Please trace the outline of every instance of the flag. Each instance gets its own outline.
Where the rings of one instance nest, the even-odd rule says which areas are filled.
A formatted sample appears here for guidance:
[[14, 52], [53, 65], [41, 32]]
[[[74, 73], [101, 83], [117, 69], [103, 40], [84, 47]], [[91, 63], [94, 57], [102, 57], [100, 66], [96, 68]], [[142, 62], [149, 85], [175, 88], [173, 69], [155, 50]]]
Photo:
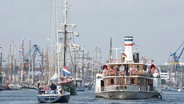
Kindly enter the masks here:
[[23, 52], [23, 48], [19, 48], [19, 52]]
[[67, 66], [63, 66], [63, 74], [66, 76], [70, 76], [70, 71], [65, 67]]

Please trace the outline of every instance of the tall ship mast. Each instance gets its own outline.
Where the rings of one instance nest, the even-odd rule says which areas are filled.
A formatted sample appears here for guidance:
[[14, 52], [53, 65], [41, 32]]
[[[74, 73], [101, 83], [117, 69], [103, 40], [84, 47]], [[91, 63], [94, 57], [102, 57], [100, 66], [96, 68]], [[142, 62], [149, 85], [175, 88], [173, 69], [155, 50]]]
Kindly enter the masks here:
[[66, 66], [66, 58], [67, 44], [67, 33], [68, 35], [67, 26], [67, 20], [68, 6], [68, 1], [66, 0], [65, 3], [65, 8], [64, 13], [65, 11], [64, 21], [64, 25], [63, 23], [64, 27], [64, 55], [63, 62], [63, 66]]
[[3, 74], [2, 71], [3, 73], [2, 68], [2, 47], [0, 45], [0, 91], [3, 85]]
[[[75, 83], [74, 79], [71, 73], [72, 69], [74, 68], [73, 61], [71, 54], [70, 48], [71, 44], [69, 44], [69, 34], [74, 35], [75, 35], [73, 29], [76, 26], [73, 24], [69, 24], [68, 21], [68, 8], [69, 10], [68, 0], [65, 0], [64, 11], [64, 19], [63, 23], [59, 24], [56, 23], [57, 33], [57, 43], [56, 47], [57, 53], [57, 62], [58, 76], [62, 76], [60, 77], [58, 77], [58, 82], [62, 85], [63, 89], [70, 92], [72, 96], [76, 94], [76, 87], [74, 83]], [[57, 10], [56, 8], [56, 12], [57, 14]], [[72, 31], [71, 29], [72, 27]], [[68, 57], [69, 56], [71, 57]]]

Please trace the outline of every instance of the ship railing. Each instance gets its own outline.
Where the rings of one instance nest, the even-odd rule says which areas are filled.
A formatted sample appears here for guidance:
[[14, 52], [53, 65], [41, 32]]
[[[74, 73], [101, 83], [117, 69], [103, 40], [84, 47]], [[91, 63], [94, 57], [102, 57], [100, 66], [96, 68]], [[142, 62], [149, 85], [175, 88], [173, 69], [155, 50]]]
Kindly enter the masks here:
[[109, 76], [149, 76], [149, 73], [145, 71], [135, 71], [134, 73], [134, 71], [127, 73], [124, 71], [120, 71], [112, 73], [107, 70], [106, 72], [103, 72], [103, 75], [104, 77]]

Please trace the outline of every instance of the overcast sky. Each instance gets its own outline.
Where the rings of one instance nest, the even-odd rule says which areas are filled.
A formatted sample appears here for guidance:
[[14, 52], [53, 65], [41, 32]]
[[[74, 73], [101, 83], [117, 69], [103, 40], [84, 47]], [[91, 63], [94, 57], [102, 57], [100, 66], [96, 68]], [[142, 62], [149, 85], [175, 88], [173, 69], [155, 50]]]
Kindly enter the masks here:
[[[80, 37], [77, 38], [77, 42], [81, 45], [83, 45], [92, 52], [96, 47], [100, 47], [106, 59], [109, 53], [109, 40], [111, 36], [113, 40], [113, 48], [122, 48], [124, 41], [124, 36], [129, 35], [134, 37], [134, 42], [139, 46], [139, 50], [141, 54], [143, 54], [150, 59], [154, 59], [156, 64], [163, 64], [168, 61], [168, 59], [170, 52], [174, 52], [182, 43], [184, 40], [184, 0], [69, 0], [70, 5], [71, 4], [69, 16], [71, 23], [75, 23], [77, 26], [77, 30], [80, 34]], [[47, 42], [48, 42], [47, 38], [52, 34], [51, 28], [52, 28], [52, 0], [1, 0], [0, 7], [0, 42], [2, 45], [4, 54], [9, 52], [9, 45], [11, 40], [14, 44], [18, 44], [21, 42], [21, 38], [25, 36], [25, 43], [28, 43], [30, 39], [33, 44], [38, 44], [42, 48], [46, 48]], [[59, 0], [62, 6], [64, 0]]]

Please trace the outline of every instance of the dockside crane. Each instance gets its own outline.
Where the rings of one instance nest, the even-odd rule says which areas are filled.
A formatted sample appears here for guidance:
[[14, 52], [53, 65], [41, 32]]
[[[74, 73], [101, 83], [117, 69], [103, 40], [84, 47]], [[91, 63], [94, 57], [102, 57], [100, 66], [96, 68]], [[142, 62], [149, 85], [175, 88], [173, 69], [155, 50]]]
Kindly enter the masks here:
[[35, 57], [36, 57], [36, 56], [38, 52], [41, 57], [42, 55], [42, 54], [38, 46], [39, 45], [34, 44], [36, 45], [33, 45], [32, 47], [26, 55], [24, 56], [25, 60], [26, 60], [26, 59], [30, 54]]
[[[35, 68], [36, 61], [35, 60], [38, 53], [42, 58], [41, 58], [43, 62], [43, 58], [42, 55], [43, 57], [42, 53], [39, 48], [38, 45], [34, 44], [36, 45], [33, 45], [32, 47], [24, 57], [25, 66], [26, 64], [28, 69], [29, 67], [29, 72], [28, 72], [29, 74], [31, 70], [32, 72], [31, 71], [32, 75], [32, 83], [34, 82], [33, 79], [34, 81], [33, 76], [33, 72]], [[31, 76], [29, 75], [28, 75], [29, 77]]]
[[[183, 53], [184, 49], [184, 41], [180, 46], [174, 53], [170, 54], [170, 56], [173, 56], [173, 59], [170, 63], [170, 64], [175, 65], [179, 65], [179, 61]], [[181, 51], [178, 56], [177, 53], [181, 48]]]

